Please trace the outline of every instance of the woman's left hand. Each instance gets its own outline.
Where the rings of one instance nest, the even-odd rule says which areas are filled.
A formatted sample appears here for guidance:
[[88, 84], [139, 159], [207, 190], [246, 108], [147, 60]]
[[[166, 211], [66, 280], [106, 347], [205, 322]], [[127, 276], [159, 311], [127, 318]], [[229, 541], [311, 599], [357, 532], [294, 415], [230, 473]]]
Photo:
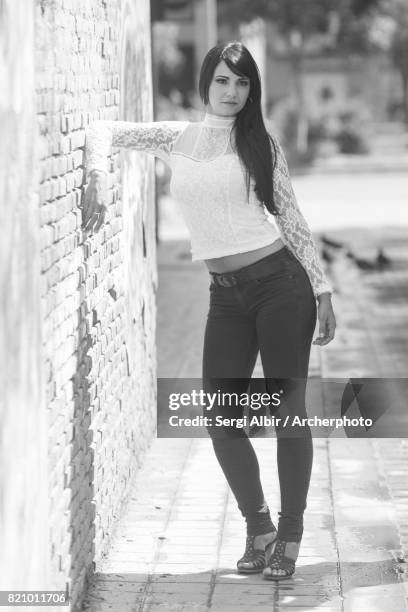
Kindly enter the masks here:
[[318, 309], [319, 335], [313, 342], [313, 344], [322, 346], [327, 344], [332, 341], [335, 335], [336, 321], [331, 301], [331, 293], [323, 294], [318, 296], [318, 302], [319, 300]]
[[107, 193], [107, 174], [94, 169], [90, 174], [90, 180], [85, 193], [83, 211], [83, 221], [85, 232], [98, 232], [104, 221], [107, 209], [106, 205]]

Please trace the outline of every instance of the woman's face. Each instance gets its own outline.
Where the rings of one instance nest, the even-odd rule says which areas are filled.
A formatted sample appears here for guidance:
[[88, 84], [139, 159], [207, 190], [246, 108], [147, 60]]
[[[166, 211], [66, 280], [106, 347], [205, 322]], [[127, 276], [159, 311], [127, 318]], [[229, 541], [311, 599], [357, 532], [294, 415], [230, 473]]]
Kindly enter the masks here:
[[206, 109], [212, 114], [227, 117], [236, 115], [244, 107], [249, 95], [250, 89], [250, 80], [246, 77], [237, 75], [230, 70], [223, 59], [215, 68], [212, 80], [209, 89], [209, 102]]

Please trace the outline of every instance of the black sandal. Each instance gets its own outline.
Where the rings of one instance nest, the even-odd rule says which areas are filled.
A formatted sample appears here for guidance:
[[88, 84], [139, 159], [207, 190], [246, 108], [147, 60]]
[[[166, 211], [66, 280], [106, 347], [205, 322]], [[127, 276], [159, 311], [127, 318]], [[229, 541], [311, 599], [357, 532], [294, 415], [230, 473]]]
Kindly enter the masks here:
[[[284, 555], [287, 542], [277, 538], [273, 552], [269, 559], [263, 572], [264, 578], [277, 581], [287, 579], [293, 575], [295, 571], [295, 566], [296, 560]], [[282, 570], [286, 573], [281, 575], [276, 574], [272, 574], [272, 570]]]
[[272, 538], [271, 541], [266, 544], [264, 549], [255, 549], [254, 546], [255, 539], [258, 535], [247, 535], [246, 542], [246, 546], [244, 554], [237, 562], [237, 568], [239, 573], [244, 573], [249, 574], [262, 572], [265, 566], [270, 553], [270, 550], [277, 537], [277, 531], [270, 532]]

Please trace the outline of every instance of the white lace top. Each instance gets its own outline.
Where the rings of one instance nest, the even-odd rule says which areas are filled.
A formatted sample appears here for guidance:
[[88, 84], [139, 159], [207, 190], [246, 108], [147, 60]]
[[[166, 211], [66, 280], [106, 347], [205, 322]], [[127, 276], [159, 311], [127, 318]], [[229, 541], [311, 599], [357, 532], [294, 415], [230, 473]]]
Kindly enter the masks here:
[[173, 171], [169, 190], [180, 205], [191, 236], [192, 260], [209, 259], [252, 250], [271, 244], [280, 236], [305, 268], [316, 296], [331, 289], [325, 277], [311, 232], [296, 202], [284, 153], [276, 138], [277, 161], [274, 173], [275, 203], [281, 215], [270, 215], [266, 209], [258, 200], [254, 191], [254, 181], [251, 180], [248, 201], [245, 183], [245, 174], [237, 154], [233, 151], [230, 140], [234, 119], [206, 114], [203, 121], [194, 123], [174, 121], [136, 123], [117, 121], [96, 121], [90, 124], [86, 131], [86, 167], [87, 175], [95, 169], [107, 172], [107, 159], [112, 146], [129, 147], [155, 155], [167, 163]]

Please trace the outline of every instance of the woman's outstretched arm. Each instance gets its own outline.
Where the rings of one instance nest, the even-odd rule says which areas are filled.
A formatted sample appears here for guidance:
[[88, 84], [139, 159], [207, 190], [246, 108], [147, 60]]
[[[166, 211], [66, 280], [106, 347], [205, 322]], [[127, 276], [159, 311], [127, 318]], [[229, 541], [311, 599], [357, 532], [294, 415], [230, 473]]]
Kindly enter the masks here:
[[112, 146], [131, 148], [155, 155], [168, 164], [170, 163], [170, 155], [174, 144], [178, 137], [189, 123], [176, 121], [152, 122], [145, 122], [107, 121], [99, 120], [93, 122], [86, 128], [85, 151], [86, 179], [88, 183], [84, 199], [84, 210], [83, 219], [85, 231], [98, 231], [104, 221], [106, 210], [106, 203], [108, 160]]
[[175, 141], [187, 126], [187, 122], [175, 121], [147, 122], [107, 121], [99, 120], [91, 123], [86, 129], [86, 135], [85, 148], [87, 177], [94, 170], [107, 172], [107, 162], [112, 146], [131, 148], [155, 155], [167, 163]]

